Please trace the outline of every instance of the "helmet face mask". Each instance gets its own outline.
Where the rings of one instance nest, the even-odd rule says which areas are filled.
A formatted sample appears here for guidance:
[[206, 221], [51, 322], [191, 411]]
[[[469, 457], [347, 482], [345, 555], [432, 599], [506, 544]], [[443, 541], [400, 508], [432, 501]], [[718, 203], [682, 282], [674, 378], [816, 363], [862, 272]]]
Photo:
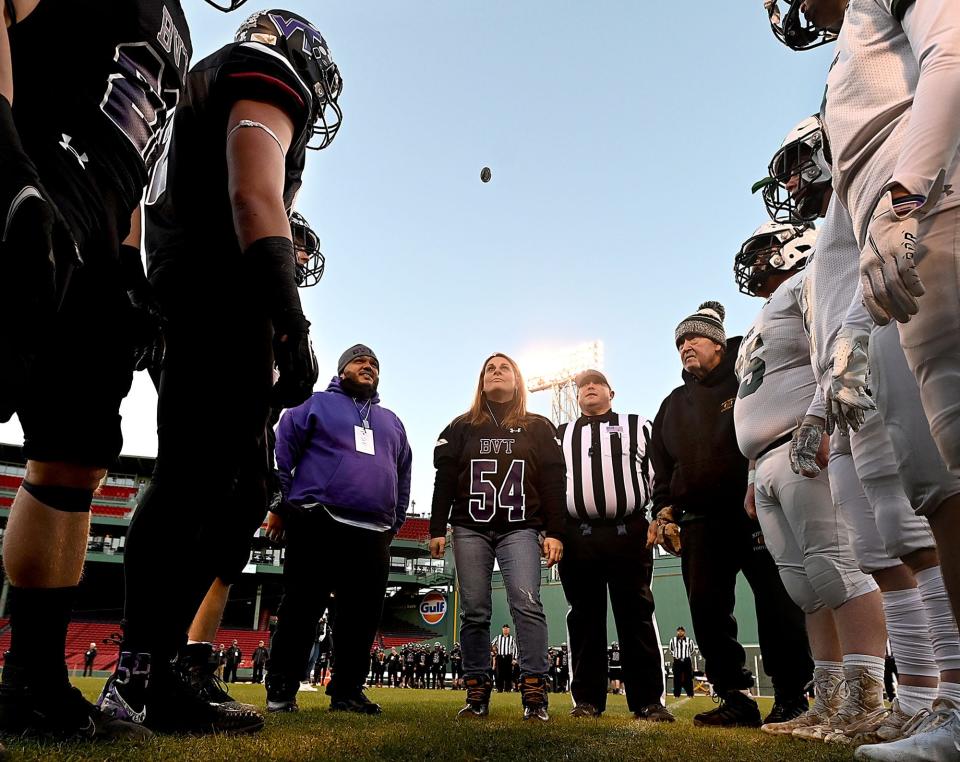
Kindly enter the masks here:
[[777, 272], [793, 272], [803, 269], [815, 249], [816, 231], [812, 226], [784, 224], [772, 222], [762, 224], [744, 243], [735, 258], [734, 269], [735, 279], [741, 293], [757, 297], [771, 275]]
[[307, 147], [313, 150], [321, 150], [329, 145], [334, 139], [342, 121], [342, 111], [337, 101], [342, 91], [342, 79], [325, 40], [317, 29], [305, 18], [289, 11], [275, 9], [255, 13], [241, 25], [235, 38], [237, 42], [254, 41], [276, 48], [290, 63], [310, 91], [312, 135]]
[[225, 13], [228, 13], [242, 6], [247, 0], [227, 0], [223, 3], [219, 2], [216, 0], [204, 0], [211, 6]]
[[793, 50], [798, 51], [809, 50], [835, 41], [839, 35], [836, 31], [818, 28], [800, 15], [801, 0], [784, 0], [788, 8], [786, 15], [782, 17], [778, 5], [778, 0], [764, 0], [764, 5], [769, 17], [771, 28], [776, 38], [782, 43]]
[[[770, 181], [763, 185], [763, 199], [771, 220], [783, 223], [801, 223], [810, 222], [822, 215], [826, 192], [831, 188], [832, 176], [829, 164], [827, 145], [819, 118], [815, 116], [804, 120], [792, 130], [773, 157], [768, 168]], [[791, 192], [787, 186], [795, 177], [797, 183]]]
[[[319, 237], [306, 220], [301, 214], [294, 212], [290, 217], [292, 239], [296, 258], [296, 280], [298, 288], [306, 288], [316, 285], [323, 276], [325, 265], [325, 258], [321, 251]], [[301, 264], [301, 256], [305, 260]]]

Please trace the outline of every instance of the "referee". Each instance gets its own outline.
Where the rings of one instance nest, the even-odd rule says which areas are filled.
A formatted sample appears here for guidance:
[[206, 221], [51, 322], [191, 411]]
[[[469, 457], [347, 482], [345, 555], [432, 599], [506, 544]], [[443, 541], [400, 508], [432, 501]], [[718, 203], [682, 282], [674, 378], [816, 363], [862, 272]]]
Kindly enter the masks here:
[[686, 636], [685, 628], [681, 626], [677, 628], [675, 637], [671, 639], [669, 646], [673, 661], [672, 667], [673, 677], [673, 696], [679, 699], [682, 688], [689, 698], [694, 696], [693, 686], [692, 653], [693, 644]]
[[514, 662], [518, 655], [518, 651], [515, 638], [510, 633], [510, 626], [505, 624], [502, 627], [502, 634], [498, 636], [492, 641], [492, 645], [495, 650], [495, 680], [497, 692], [511, 691], [513, 684], [513, 672]]
[[608, 588], [621, 649], [622, 675], [629, 708], [639, 720], [671, 722], [675, 719], [660, 702], [664, 686], [659, 638], [653, 623], [654, 602], [650, 587], [653, 563], [651, 551], [646, 548], [646, 509], [651, 493], [652, 470], [647, 453], [651, 424], [639, 415], [615, 413], [610, 406], [615, 395], [603, 373], [589, 369], [575, 377], [582, 416], [574, 422], [561, 425], [559, 433], [567, 469], [567, 520], [565, 554], [559, 565], [561, 581], [570, 607], [567, 622], [573, 677], [574, 717], [597, 717], [605, 710], [607, 690], [606, 608]]

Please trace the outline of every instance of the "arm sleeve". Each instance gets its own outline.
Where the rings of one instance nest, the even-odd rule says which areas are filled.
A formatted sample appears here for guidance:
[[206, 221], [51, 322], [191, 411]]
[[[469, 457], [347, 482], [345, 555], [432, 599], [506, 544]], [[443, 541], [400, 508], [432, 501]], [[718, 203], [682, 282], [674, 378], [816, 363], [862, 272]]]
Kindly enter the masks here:
[[826, 416], [826, 407], [823, 390], [820, 384], [816, 384], [814, 397], [809, 406], [806, 415], [811, 416], [815, 416], [825, 420]]
[[666, 448], [663, 441], [663, 428], [665, 419], [669, 406], [669, 396], [663, 403], [654, 420], [651, 433], [650, 450], [654, 478], [653, 485], [653, 504], [650, 517], [655, 518], [660, 510], [670, 504], [670, 482], [674, 467], [674, 460]]
[[431, 538], [445, 536], [451, 508], [456, 496], [458, 476], [459, 444], [455, 436], [457, 426], [452, 422], [441, 433], [434, 449], [435, 483], [431, 509], [430, 530]]
[[538, 490], [540, 498], [545, 532], [548, 537], [563, 540], [564, 534], [564, 525], [566, 478], [566, 465], [561, 448], [556, 439], [556, 431], [551, 422], [546, 419], [540, 419], [541, 424], [538, 444], [539, 478]]
[[398, 503], [396, 509], [396, 516], [392, 531], [396, 533], [404, 523], [408, 507], [411, 488], [412, 453], [403, 424], [398, 420], [398, 424], [403, 434], [403, 448], [398, 459], [397, 467], [398, 477]]
[[862, 282], [858, 279], [856, 291], [849, 307], [843, 319], [842, 327], [846, 329], [851, 329], [859, 333], [870, 333], [875, 324], [865, 307], [863, 301], [863, 293]]
[[912, 193], [927, 195], [939, 171], [948, 169], [954, 162], [960, 142], [960, 123], [956, 120], [960, 109], [960, 4], [949, 0], [882, 0], [894, 16], [898, 17], [919, 65], [919, 76], [903, 146], [890, 183], [899, 183]]
[[277, 432], [275, 452], [278, 472], [282, 494], [285, 500], [290, 493], [293, 479], [293, 474], [300, 460], [307, 433], [308, 403], [289, 410], [281, 418]]

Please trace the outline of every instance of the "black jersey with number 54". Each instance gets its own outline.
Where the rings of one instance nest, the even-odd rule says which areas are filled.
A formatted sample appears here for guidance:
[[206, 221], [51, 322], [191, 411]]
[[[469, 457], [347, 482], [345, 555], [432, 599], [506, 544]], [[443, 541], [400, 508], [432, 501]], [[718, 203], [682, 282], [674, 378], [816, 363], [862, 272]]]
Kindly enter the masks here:
[[116, 223], [122, 232], [139, 202], [159, 146], [160, 134], [178, 102], [189, 66], [191, 44], [186, 19], [177, 0], [41, 0], [34, 10], [9, 28], [14, 82], [14, 117], [26, 151], [36, 164], [45, 185], [78, 235]]
[[562, 538], [565, 507], [565, 462], [552, 424], [544, 417], [530, 414], [525, 425], [512, 427], [501, 426], [489, 419], [477, 426], [471, 425], [464, 416], [458, 417], [442, 431], [434, 451], [434, 464], [437, 470], [431, 521], [431, 537], [439, 537], [445, 535], [447, 522], [454, 526], [463, 526], [480, 531], [493, 530], [501, 533], [523, 528], [545, 530], [548, 536]]

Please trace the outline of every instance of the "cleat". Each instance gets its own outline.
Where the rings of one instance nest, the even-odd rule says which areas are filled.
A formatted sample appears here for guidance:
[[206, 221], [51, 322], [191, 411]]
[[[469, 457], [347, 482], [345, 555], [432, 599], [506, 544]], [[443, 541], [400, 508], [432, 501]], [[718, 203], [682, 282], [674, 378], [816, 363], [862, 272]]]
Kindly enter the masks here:
[[546, 680], [543, 676], [531, 675], [524, 675], [521, 679], [520, 688], [521, 698], [524, 709], [523, 720], [537, 719], [544, 722], [550, 719], [547, 711], [548, 703], [547, 685]]
[[775, 702], [770, 712], [763, 720], [763, 725], [772, 724], [779, 724], [788, 722], [797, 718], [804, 714], [811, 707], [805, 693], [790, 699], [785, 699], [775, 698]]
[[593, 705], [589, 703], [578, 703], [569, 713], [571, 717], [580, 718], [588, 717], [593, 718], [600, 717], [602, 713]]
[[643, 707], [633, 715], [636, 720], [651, 722], [663, 722], [670, 723], [675, 722], [676, 718], [667, 709], [667, 708], [659, 703], [653, 703]]
[[488, 717], [489, 712], [489, 704], [492, 691], [492, 683], [487, 676], [471, 676], [464, 679], [464, 683], [467, 692], [466, 704], [457, 714], [457, 719], [466, 718], [472, 719]]
[[382, 714], [382, 709], [380, 705], [369, 700], [364, 694], [362, 688], [354, 694], [343, 697], [331, 697], [331, 701], [329, 711], [333, 712], [338, 711], [343, 711], [367, 715], [378, 715]]
[[295, 712], [299, 710], [296, 698], [300, 682], [296, 680], [288, 680], [278, 673], [269, 672], [266, 679], [267, 711], [271, 713], [278, 712]]
[[938, 698], [934, 703], [931, 710], [922, 710], [908, 723], [910, 735], [894, 742], [860, 746], [855, 753], [855, 758], [859, 760], [869, 760], [877, 762], [954, 762], [960, 758], [960, 705], [956, 704], [948, 699]]
[[694, 726], [719, 727], [759, 727], [762, 723], [758, 706], [752, 698], [739, 691], [729, 691], [720, 698], [720, 705], [715, 709], [697, 714], [694, 718]]
[[793, 731], [793, 736], [810, 740], [826, 741], [829, 737], [833, 743], [845, 744], [853, 740], [846, 735], [847, 730], [854, 732], [871, 730], [879, 726], [885, 717], [882, 680], [872, 677], [864, 667], [844, 667], [845, 676], [840, 693], [842, 698], [839, 708], [834, 715], [821, 724], [798, 728]]
[[766, 722], [760, 729], [766, 733], [780, 735], [790, 735], [798, 728], [817, 726], [824, 724], [836, 713], [840, 706], [843, 681], [823, 668], [815, 670], [812, 685], [814, 692], [814, 703], [804, 712], [791, 720], [777, 723]]
[[202, 699], [212, 704], [217, 704], [251, 713], [261, 714], [255, 706], [234, 700], [227, 691], [224, 683], [216, 674], [217, 662], [213, 652], [213, 645], [209, 643], [194, 643], [186, 646], [178, 659], [176, 667], [182, 677]]

